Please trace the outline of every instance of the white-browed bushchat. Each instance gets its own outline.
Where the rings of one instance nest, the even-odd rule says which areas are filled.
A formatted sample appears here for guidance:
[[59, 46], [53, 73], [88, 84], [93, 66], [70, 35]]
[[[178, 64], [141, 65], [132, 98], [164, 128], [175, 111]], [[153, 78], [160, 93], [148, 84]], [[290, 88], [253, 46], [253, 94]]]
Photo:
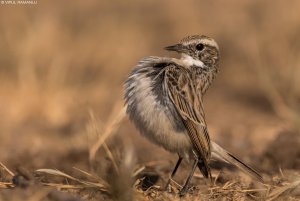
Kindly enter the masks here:
[[208, 132], [203, 105], [203, 96], [216, 76], [219, 68], [219, 61], [220, 57], [219, 48], [216, 42], [212, 38], [201, 35], [196, 35], [183, 38], [178, 44], [164, 48], [169, 51], [175, 51], [181, 54], [181, 59], [151, 56], [142, 59], [132, 71], [125, 83], [125, 101], [127, 105], [127, 113], [141, 133], [152, 142], [164, 148], [168, 151], [179, 154], [179, 159], [171, 175], [171, 179], [175, 174], [183, 158], [194, 161], [192, 170], [183, 187], [180, 191], [181, 196], [187, 192], [190, 181], [197, 166], [204, 176], [211, 179], [211, 172], [209, 164], [212, 159], [216, 159], [231, 163], [257, 179], [262, 180], [262, 177], [253, 169], [245, 164], [211, 140]]

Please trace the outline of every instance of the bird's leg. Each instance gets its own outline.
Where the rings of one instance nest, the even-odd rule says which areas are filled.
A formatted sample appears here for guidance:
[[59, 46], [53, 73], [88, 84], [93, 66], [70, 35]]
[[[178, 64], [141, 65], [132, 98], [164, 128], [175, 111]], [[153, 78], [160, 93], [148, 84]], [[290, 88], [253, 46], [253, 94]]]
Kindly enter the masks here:
[[172, 172], [170, 177], [169, 178], [167, 183], [165, 189], [168, 189], [168, 187], [172, 179], [176, 173], [178, 168], [179, 167], [181, 163], [183, 158], [180, 156], [179, 156], [178, 160]]
[[171, 174], [171, 178], [173, 178], [175, 175], [179, 166], [181, 163], [183, 158], [179, 156], [178, 160], [174, 168], [174, 169]]
[[189, 184], [193, 176], [198, 164], [199, 160], [198, 158], [195, 158], [195, 162], [194, 163], [191, 171], [182, 189], [180, 190], [179, 195], [181, 197], [185, 195], [188, 190]]

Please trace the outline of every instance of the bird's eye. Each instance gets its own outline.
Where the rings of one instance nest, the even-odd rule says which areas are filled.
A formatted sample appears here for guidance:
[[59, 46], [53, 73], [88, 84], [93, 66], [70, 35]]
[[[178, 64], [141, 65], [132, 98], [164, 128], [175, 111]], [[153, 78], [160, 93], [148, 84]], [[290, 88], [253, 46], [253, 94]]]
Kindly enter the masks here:
[[200, 43], [196, 45], [196, 49], [199, 51], [202, 51], [204, 49], [204, 45], [201, 43]]

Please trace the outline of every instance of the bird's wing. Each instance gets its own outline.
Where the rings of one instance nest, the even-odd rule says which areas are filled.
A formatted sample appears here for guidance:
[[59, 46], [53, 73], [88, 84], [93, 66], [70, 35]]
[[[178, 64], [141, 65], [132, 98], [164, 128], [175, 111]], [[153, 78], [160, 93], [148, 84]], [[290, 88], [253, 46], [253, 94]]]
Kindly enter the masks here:
[[209, 136], [206, 124], [202, 101], [202, 96], [200, 92], [196, 92], [194, 84], [191, 78], [188, 70], [182, 67], [173, 65], [166, 68], [165, 73], [165, 87], [167, 90], [169, 96], [178, 112], [179, 113], [188, 132], [190, 139], [199, 158], [202, 162], [204, 166], [201, 171], [207, 177], [211, 177], [209, 168], [208, 163], [210, 157], [211, 149], [210, 137]]

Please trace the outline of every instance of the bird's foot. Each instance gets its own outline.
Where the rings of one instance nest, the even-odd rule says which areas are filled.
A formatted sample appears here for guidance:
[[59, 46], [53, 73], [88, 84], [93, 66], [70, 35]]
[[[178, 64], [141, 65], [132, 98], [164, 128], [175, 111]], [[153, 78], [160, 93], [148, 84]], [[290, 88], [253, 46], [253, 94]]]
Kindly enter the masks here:
[[182, 197], [187, 193], [189, 189], [188, 185], [184, 185], [182, 189], [180, 190], [179, 195], [181, 197]]

